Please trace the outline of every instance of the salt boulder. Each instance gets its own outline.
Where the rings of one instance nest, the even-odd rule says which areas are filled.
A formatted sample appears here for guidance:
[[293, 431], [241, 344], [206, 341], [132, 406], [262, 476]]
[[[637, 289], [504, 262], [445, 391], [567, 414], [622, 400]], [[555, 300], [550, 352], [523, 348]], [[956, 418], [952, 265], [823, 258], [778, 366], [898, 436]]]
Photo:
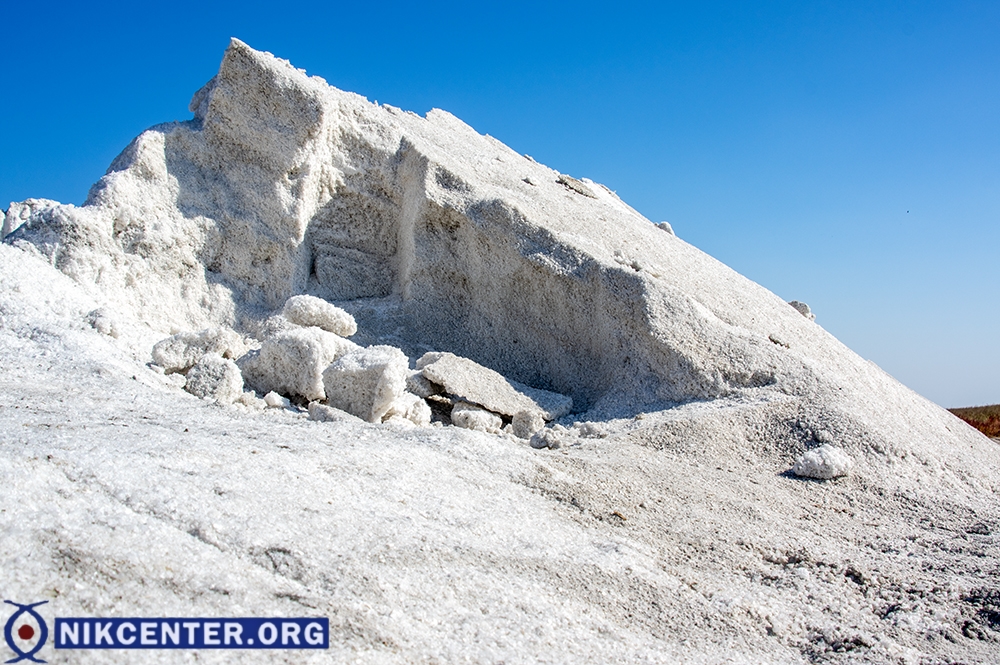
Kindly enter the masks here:
[[511, 417], [524, 410], [538, 411], [545, 420], [552, 420], [570, 412], [572, 408], [572, 398], [563, 395], [530, 387], [508, 379], [497, 372], [468, 359], [449, 353], [432, 352], [423, 356], [418, 362], [422, 375], [430, 381], [444, 387], [445, 391], [467, 402], [478, 404], [490, 411]]
[[91, 311], [87, 315], [86, 320], [88, 324], [100, 333], [117, 339], [121, 333], [119, 324], [116, 316], [107, 308], [102, 307]]
[[818, 448], [806, 452], [798, 459], [792, 468], [792, 472], [797, 476], [818, 479], [827, 480], [848, 475], [852, 470], [854, 463], [850, 456], [840, 448], [829, 444], [824, 444]]
[[267, 403], [264, 399], [258, 397], [253, 391], [246, 391], [234, 402], [249, 409], [258, 410], [263, 410], [269, 407]]
[[523, 439], [530, 439], [537, 432], [541, 430], [545, 427], [545, 421], [539, 411], [530, 409], [520, 411], [513, 416], [511, 424], [512, 426], [512, 433], [516, 436]]
[[299, 396], [307, 400], [322, 400], [326, 398], [323, 380], [323, 372], [330, 364], [346, 353], [359, 348], [355, 343], [316, 327], [293, 329], [278, 333], [263, 341], [260, 350], [246, 355], [239, 362], [245, 378], [250, 385], [262, 392], [274, 391], [282, 394]]
[[394, 401], [385, 416], [386, 419], [398, 416], [407, 420], [418, 426], [430, 426], [432, 414], [431, 408], [424, 399], [419, 396], [407, 391]]
[[794, 300], [787, 303], [806, 318], [813, 322], [816, 318], [809, 305], [803, 302]]
[[444, 352], [430, 351], [423, 354], [421, 357], [417, 359], [415, 364], [417, 369], [421, 370], [426, 366], [435, 362], [450, 354]]
[[54, 208], [60, 205], [58, 202], [47, 199], [31, 198], [21, 202], [11, 203], [6, 212], [0, 216], [0, 240], [20, 228], [29, 218], [43, 210]]
[[301, 326], [315, 326], [343, 337], [348, 337], [357, 333], [357, 325], [353, 316], [347, 312], [320, 298], [308, 295], [297, 295], [290, 298], [285, 302], [282, 312], [283, 316], [291, 323]]
[[557, 449], [563, 446], [569, 439], [573, 438], [573, 433], [568, 429], [558, 424], [551, 427], [542, 429], [536, 432], [530, 439], [530, 447], [538, 449], [548, 448], [553, 449]]
[[280, 313], [268, 317], [257, 323], [254, 327], [253, 335], [259, 340], [263, 341], [278, 334], [301, 328], [302, 327], [291, 322]]
[[406, 384], [407, 391], [425, 399], [433, 395], [441, 393], [443, 389], [429, 381], [419, 370], [409, 374]]
[[267, 408], [289, 408], [291, 405], [291, 401], [287, 398], [274, 391], [270, 391], [261, 398]]
[[408, 360], [401, 350], [388, 346], [380, 345], [362, 349], [358, 348], [345, 354], [321, 372], [327, 403], [372, 423], [381, 422], [383, 418], [405, 391], [407, 377], [409, 373]]
[[243, 379], [239, 369], [233, 360], [224, 358], [216, 353], [206, 353], [188, 370], [184, 389], [196, 397], [209, 398], [223, 404], [232, 404], [243, 396]]
[[500, 416], [476, 405], [460, 401], [455, 404], [451, 412], [452, 424], [458, 427], [494, 434], [501, 433], [502, 421]]
[[219, 327], [214, 327], [197, 332], [185, 332], [176, 334], [161, 341], [154, 345], [152, 352], [153, 361], [168, 373], [185, 372], [201, 359], [205, 354], [214, 353], [229, 359], [239, 358], [247, 352], [249, 346], [239, 334], [230, 329]]

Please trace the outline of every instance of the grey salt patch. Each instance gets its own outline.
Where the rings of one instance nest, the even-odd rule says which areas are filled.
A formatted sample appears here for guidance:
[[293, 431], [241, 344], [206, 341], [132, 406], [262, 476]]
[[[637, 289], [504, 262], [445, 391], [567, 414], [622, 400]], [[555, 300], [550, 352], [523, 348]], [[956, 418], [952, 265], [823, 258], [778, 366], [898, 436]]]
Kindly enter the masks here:
[[6, 213], [1, 216], [0, 235], [0, 241], [18, 229], [33, 215], [43, 210], [60, 206], [58, 202], [46, 199], [30, 198], [22, 202], [15, 202], [11, 203]]
[[423, 376], [422, 372], [418, 370], [409, 374], [406, 381], [406, 389], [410, 392], [422, 398], [428, 398], [429, 396], [442, 393], [442, 388], [436, 385]]
[[570, 176], [564, 174], [560, 174], [557, 179], [557, 182], [573, 192], [580, 194], [589, 198], [597, 198], [593, 192], [582, 182]]
[[557, 449], [564, 445], [566, 441], [572, 437], [572, 433], [566, 428], [558, 424], [548, 428], [542, 429], [534, 434], [529, 441], [532, 448], [540, 449], [544, 448]]
[[99, 308], [89, 312], [86, 318], [87, 323], [99, 333], [115, 338], [120, 337], [120, 328], [116, 318], [107, 308]]

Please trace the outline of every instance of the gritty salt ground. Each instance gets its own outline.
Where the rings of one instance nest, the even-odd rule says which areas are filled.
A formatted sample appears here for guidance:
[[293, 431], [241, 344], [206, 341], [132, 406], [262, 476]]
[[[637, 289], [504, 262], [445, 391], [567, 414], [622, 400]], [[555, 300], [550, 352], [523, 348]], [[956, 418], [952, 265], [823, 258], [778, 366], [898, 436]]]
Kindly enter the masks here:
[[[377, 430], [340, 432], [345, 438], [313, 435], [311, 444], [288, 446], [284, 442], [315, 426], [290, 416], [269, 423], [272, 431], [259, 436], [260, 421], [244, 427], [230, 413], [197, 405], [180, 421], [166, 409], [136, 398], [127, 408], [89, 399], [89, 415], [71, 423], [50, 423], [70, 435], [55, 441], [22, 441], [28, 448], [5, 465], [5, 488], [21, 487], [22, 500], [3, 503], [19, 505], [13, 522], [59, 530], [58, 544], [75, 552], [80, 570], [64, 583], [25, 552], [26, 563], [35, 564], [22, 593], [36, 593], [37, 579], [47, 578], [63, 609], [71, 602], [82, 603], [96, 613], [199, 615], [269, 612], [291, 614], [317, 610], [310, 586], [348, 596], [344, 604], [320, 601], [319, 608], [377, 633], [385, 612], [401, 621], [392, 638], [410, 647], [430, 648], [442, 628], [460, 626], [469, 619], [468, 589], [455, 588], [457, 579], [485, 586], [484, 608], [504, 606], [511, 593], [539, 608], [532, 625], [565, 624], [567, 619], [543, 619], [556, 609], [546, 595], [521, 584], [505, 591], [459, 558], [443, 557], [442, 547], [473, 551], [481, 548], [516, 551], [526, 545], [538, 556], [559, 556], [569, 548], [593, 550], [593, 545], [562, 533], [540, 541], [535, 532], [544, 533], [523, 496], [511, 495], [480, 472], [463, 482], [452, 476], [446, 493], [439, 485], [444, 470], [469, 472], [466, 455], [450, 460], [435, 450], [447, 441], [386, 441]], [[487, 498], [513, 519], [509, 527], [491, 522], [482, 534], [461, 536], [452, 527]], [[139, 411], [146, 421], [140, 439], [109, 449], [100, 441], [120, 427], [137, 421]], [[28, 506], [23, 498], [61, 492], [78, 498], [51, 506]], [[373, 476], [380, 498], [359, 493], [358, 477]], [[336, 459], [316, 469], [315, 460], [328, 458], [330, 444], [338, 447]], [[266, 596], [307, 596], [296, 605]], [[488, 439], [473, 446], [497, 456]], [[375, 588], [362, 579], [379, 570]], [[491, 652], [489, 645], [476, 646], [472, 656]], [[437, 650], [446, 659], [471, 655]], [[100, 597], [125, 592], [126, 601]], [[392, 562], [401, 550], [410, 561]], [[47, 456], [41, 460], [32, 445], [42, 447]], [[434, 565], [437, 556], [445, 558], [446, 566]], [[158, 479], [154, 487], [148, 482], [151, 471]], [[430, 488], [414, 496], [413, 487]], [[176, 586], [185, 591], [173, 599]], [[471, 441], [457, 441], [466, 450]], [[26, 532], [20, 542], [32, 542]]]
[[[61, 615], [330, 615], [333, 659], [363, 662], [404, 662], [432, 658], [448, 662], [809, 662], [816, 648], [829, 661], [915, 662], [953, 643], [923, 637], [946, 634], [970, 619], [962, 594], [983, 583], [982, 562], [997, 560], [996, 538], [963, 534], [976, 519], [996, 524], [996, 510], [952, 503], [946, 495], [905, 485], [877, 501], [853, 480], [834, 488], [791, 480], [775, 462], [756, 460], [753, 449], [674, 445], [657, 451], [650, 436], [681, 423], [711, 422], [706, 416], [759, 407], [751, 400], [699, 405], [608, 426], [627, 436], [585, 439], [560, 452], [540, 453], [502, 438], [453, 429], [401, 432], [387, 427], [316, 423], [291, 410], [256, 412], [204, 405], [132, 358], [119, 342], [77, 322], [94, 306], [71, 285], [0, 247], [4, 259], [0, 383], [0, 521], [7, 546], [0, 559], [9, 595], [49, 598]], [[991, 662], [992, 644], [957, 636], [967, 662]], [[129, 661], [135, 654], [80, 654], [79, 662]], [[242, 654], [261, 661], [302, 662], [302, 655]], [[144, 658], [176, 663], [181, 654], [146, 652]], [[31, 267], [36, 285], [8, 272]], [[205, 652], [200, 659], [221, 662], [225, 656]]]

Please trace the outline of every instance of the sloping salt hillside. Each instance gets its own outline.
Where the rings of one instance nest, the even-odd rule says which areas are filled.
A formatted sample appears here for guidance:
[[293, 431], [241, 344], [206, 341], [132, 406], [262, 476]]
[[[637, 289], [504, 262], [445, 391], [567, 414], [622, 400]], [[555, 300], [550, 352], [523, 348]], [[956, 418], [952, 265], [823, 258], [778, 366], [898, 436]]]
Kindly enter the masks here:
[[[723, 662], [993, 662], [998, 654], [997, 445], [861, 359], [795, 308], [647, 220], [599, 184], [556, 173], [436, 109], [425, 118], [344, 93], [234, 39], [216, 76], [192, 99], [193, 120], [148, 129], [119, 156], [80, 208], [36, 198], [10, 207], [5, 214], [0, 303], [2, 508], [4, 586], [24, 598], [51, 597], [60, 614], [224, 615], [313, 612], [333, 617], [339, 657], [374, 662]], [[410, 381], [448, 384], [431, 366], [484, 367], [524, 395], [572, 397], [572, 408], [528, 442], [497, 425], [494, 434], [394, 420], [387, 401], [384, 424], [364, 424], [330, 405], [332, 359], [357, 355], [351, 368], [373, 363], [368, 347], [397, 348], [410, 405], [435, 400]], [[191, 379], [151, 362], [154, 342], [213, 326], [246, 347], [204, 365], [267, 375], [261, 357], [294, 344], [309, 351], [311, 406], [263, 409], [258, 393], [224, 407], [180, 390]], [[349, 340], [288, 321], [287, 299], [302, 293], [334, 303], [358, 325]], [[850, 475], [825, 482], [794, 477], [828, 447]], [[465, 395], [477, 417], [517, 426], [516, 414]], [[295, 399], [291, 379], [274, 385]]]

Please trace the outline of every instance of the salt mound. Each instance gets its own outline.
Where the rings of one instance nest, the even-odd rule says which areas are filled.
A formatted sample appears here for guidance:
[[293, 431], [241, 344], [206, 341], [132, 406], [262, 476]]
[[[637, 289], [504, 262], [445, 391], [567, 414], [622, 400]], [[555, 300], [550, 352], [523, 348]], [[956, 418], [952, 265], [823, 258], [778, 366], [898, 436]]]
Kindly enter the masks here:
[[[423, 117], [346, 93], [233, 39], [216, 76], [192, 98], [193, 120], [154, 126], [132, 141], [79, 207], [38, 199], [12, 204], [4, 215], [0, 267], [0, 383], [15, 408], [0, 408], [1, 512], [14, 532], [0, 562], [23, 598], [47, 588], [80, 613], [102, 606], [129, 615], [229, 616], [234, 602], [261, 616], [293, 615], [304, 606], [339, 617], [340, 660], [478, 662], [534, 658], [554, 662], [643, 662], [996, 661], [996, 589], [982, 563], [997, 560], [996, 445], [853, 353], [812, 321], [807, 306], [787, 303], [641, 216], [603, 185], [550, 170], [437, 109]], [[225, 403], [239, 391], [235, 358], [249, 389], [224, 408], [200, 404], [179, 387]], [[792, 473], [838, 475], [854, 461], [850, 476], [833, 483], [804, 482]], [[467, 429], [427, 427], [428, 413]]]
[[[780, 432], [787, 445], [803, 447], [816, 429], [828, 432], [854, 455], [893, 453], [951, 437], [951, 418], [848, 350], [808, 318], [804, 304], [792, 306], [639, 215], [604, 186], [558, 173], [475, 131], [445, 111], [433, 110], [423, 117], [346, 93], [234, 38], [216, 75], [190, 102], [195, 119], [152, 127], [132, 142], [93, 188], [82, 208], [36, 198], [11, 206], [4, 217], [5, 242], [40, 255], [129, 320], [164, 332], [216, 326], [279, 341], [263, 346], [256, 365], [281, 365], [292, 356], [311, 356], [303, 377], [287, 382], [250, 362], [243, 374], [260, 388], [322, 400], [321, 372], [337, 353], [304, 352], [290, 341], [305, 333], [272, 331], [280, 307], [294, 323], [315, 324], [346, 336], [357, 327], [359, 343], [399, 346], [414, 359], [428, 348], [443, 349], [473, 361], [515, 385], [570, 396], [576, 412], [587, 411], [591, 420], [624, 417], [695, 400], [779, 396], [786, 406], [755, 409], [746, 414], [753, 427]], [[214, 348], [198, 348], [176, 362], [178, 372]]]
[[[253, 332], [256, 321], [303, 292], [337, 302], [360, 317], [359, 326], [372, 342], [394, 341], [405, 349], [440, 348], [467, 357], [526, 385], [570, 395], [581, 409], [610, 396], [611, 406], [626, 403], [714, 398], [797, 374], [796, 362], [767, 342], [767, 334], [799, 328], [773, 296], [645, 220], [604, 187], [555, 172], [476, 132], [446, 112], [434, 109], [424, 118], [338, 90], [234, 39], [217, 74], [193, 99], [194, 120], [157, 126], [143, 133], [116, 159], [81, 208], [46, 203], [17, 207], [18, 228], [7, 241], [34, 248], [67, 274], [109, 296], [134, 317], [160, 330], [195, 330], [218, 323]], [[364, 308], [358, 300], [382, 299], [379, 308]]]
[[[399, 346], [414, 359], [429, 347], [454, 352], [527, 387], [566, 395], [592, 420], [628, 416], [695, 400], [779, 395], [785, 406], [753, 409], [746, 416], [754, 428], [779, 432], [787, 445], [803, 447], [815, 430], [827, 431], [855, 455], [893, 453], [951, 437], [951, 418], [852, 353], [794, 307], [647, 220], [599, 184], [558, 173], [477, 132], [446, 112], [434, 109], [425, 118], [342, 91], [234, 38], [216, 75], [191, 101], [194, 120], [156, 126], [141, 134], [113, 163], [81, 208], [38, 199], [12, 205], [5, 216], [6, 242], [41, 256], [130, 320], [164, 332], [220, 326], [263, 337], [284, 303], [292, 320], [348, 332], [356, 318], [359, 343]], [[285, 386], [245, 367], [244, 374], [264, 391], [277, 389], [319, 400], [323, 395], [316, 362], [303, 378]]]

